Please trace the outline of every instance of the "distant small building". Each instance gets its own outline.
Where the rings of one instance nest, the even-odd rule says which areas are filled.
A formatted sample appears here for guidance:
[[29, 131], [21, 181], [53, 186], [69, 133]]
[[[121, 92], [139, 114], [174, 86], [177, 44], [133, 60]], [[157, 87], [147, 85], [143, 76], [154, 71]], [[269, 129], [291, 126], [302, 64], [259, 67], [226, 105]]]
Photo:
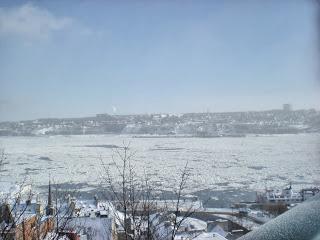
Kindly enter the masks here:
[[105, 114], [107, 113], [103, 114], [96, 114], [96, 118], [99, 120], [114, 120], [114, 117], [109, 114]]
[[292, 111], [292, 105], [290, 104], [283, 104], [283, 111], [288, 111], [286, 112]]

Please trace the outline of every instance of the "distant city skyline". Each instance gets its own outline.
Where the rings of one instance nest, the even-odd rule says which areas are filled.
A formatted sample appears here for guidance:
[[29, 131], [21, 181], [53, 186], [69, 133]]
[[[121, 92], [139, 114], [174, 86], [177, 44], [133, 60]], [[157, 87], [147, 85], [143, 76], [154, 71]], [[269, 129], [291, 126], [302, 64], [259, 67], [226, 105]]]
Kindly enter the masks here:
[[[258, 109], [260, 110], [254, 109], [245, 110], [229, 111], [212, 111], [209, 109], [203, 110], [205, 111], [191, 112], [192, 111], [186, 112], [156, 112], [134, 113], [128, 113], [106, 112], [100, 112], [88, 115], [70, 116], [66, 116], [62, 117], [60, 116], [42, 117], [30, 119], [8, 120], [0, 120], [0, 122], [9, 122], [30, 121], [42, 119], [73, 119], [71, 118], [77, 119], [86, 118], [97, 117], [100, 115], [121, 116], [132, 115], [130, 116], [149, 115], [157, 115], [180, 116], [186, 114], [192, 114], [213, 113], [211, 114], [220, 113], [226, 113], [247, 112], [251, 112], [277, 111], [281, 110], [286, 111], [290, 111], [311, 110], [320, 111], [319, 109], [313, 108], [295, 108], [290, 104], [287, 103], [282, 105], [277, 108], [267, 109]], [[287, 106], [286, 107], [283, 105], [290, 105], [289, 107]]]
[[102, 113], [119, 114], [170, 113], [203, 112], [227, 112], [257, 110], [280, 109], [285, 102], [292, 104], [293, 109], [319, 109], [320, 98], [317, 9], [313, 1], [294, 1], [290, 0], [278, 1], [185, 1], [184, 3], [176, 1], [126, 1], [122, 2], [106, 1], [14, 1], [0, 1], [0, 121], [46, 118], [84, 117]]

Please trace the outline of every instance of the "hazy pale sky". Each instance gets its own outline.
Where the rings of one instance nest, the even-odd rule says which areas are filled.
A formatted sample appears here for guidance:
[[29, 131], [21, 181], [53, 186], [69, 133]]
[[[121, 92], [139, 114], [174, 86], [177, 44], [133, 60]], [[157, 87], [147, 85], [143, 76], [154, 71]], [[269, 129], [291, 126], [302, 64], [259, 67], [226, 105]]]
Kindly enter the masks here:
[[178, 113], [184, 112], [258, 110], [280, 108], [283, 103], [292, 103], [294, 108], [319, 108], [320, 96], [317, 36], [317, 9], [313, 1], [293, 0], [282, 0], [222, 1], [218, 0], [198, 1], [50, 1], [9, 1], [1, 0], [0, 5], [0, 121], [41, 118], [46, 117], [66, 117], [89, 116], [98, 113], [115, 113], [119, 114], [163, 112]]

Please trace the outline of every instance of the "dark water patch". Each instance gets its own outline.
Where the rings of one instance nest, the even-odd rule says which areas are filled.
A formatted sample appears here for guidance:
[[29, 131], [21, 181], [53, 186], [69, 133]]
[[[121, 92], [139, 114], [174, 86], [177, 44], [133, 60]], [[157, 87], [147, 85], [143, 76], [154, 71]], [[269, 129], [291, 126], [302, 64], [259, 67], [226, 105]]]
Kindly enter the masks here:
[[248, 168], [256, 170], [262, 170], [267, 168], [263, 166], [249, 166], [246, 168]]
[[24, 171], [29, 172], [33, 172], [43, 170], [39, 168], [28, 168], [30, 167], [24, 169], [26, 170]]
[[214, 185], [221, 186], [228, 186], [229, 184], [229, 182], [220, 182], [222, 183], [217, 183]]
[[28, 165], [30, 163], [24, 162], [19, 162], [21, 163], [17, 163], [15, 164], [21, 166], [24, 165]]
[[204, 208], [205, 207], [230, 207], [232, 203], [246, 202], [255, 201], [256, 197], [256, 192], [248, 190], [243, 189], [239, 189], [231, 188], [233, 189], [225, 190], [213, 190], [209, 189], [203, 190], [196, 192], [192, 193], [197, 196], [198, 196], [199, 199], [203, 201]]
[[218, 168], [225, 169], [231, 168], [236, 166], [230, 165], [225, 165], [227, 166], [222, 166]]
[[149, 151], [179, 151], [184, 150], [184, 148], [180, 148], [178, 147], [174, 148], [166, 147], [159, 147], [155, 148], [150, 148]]
[[308, 185], [312, 185], [313, 184], [307, 181], [291, 181], [291, 184], [295, 185], [298, 184]]
[[242, 184], [242, 185], [247, 186], [251, 184], [253, 182], [251, 181], [247, 180], [249, 181], [237, 181], [237, 183]]
[[[89, 183], [73, 183], [63, 182], [65, 183], [55, 184], [51, 184], [51, 185], [54, 189], [67, 190], [71, 190], [69, 191], [75, 190], [79, 191], [79, 190], [87, 188], [96, 188], [96, 186], [88, 184]], [[48, 189], [48, 185], [41, 185], [37, 188], [45, 190]]]
[[[123, 148], [121, 147], [116, 145], [110, 144], [104, 144], [100, 145], [84, 145], [84, 147], [99, 148], [105, 148], [110, 149]], [[82, 146], [77, 146], [80, 147]]]
[[201, 159], [194, 159], [190, 161], [194, 162], [203, 162], [203, 160]]
[[288, 178], [283, 176], [278, 176], [277, 175], [278, 179], [283, 180], [288, 180]]
[[49, 162], [54, 161], [48, 157], [44, 156], [41, 156], [37, 159], [47, 161]]
[[112, 162], [108, 163], [104, 164], [104, 165], [111, 166], [116, 166], [118, 165], [114, 162]]

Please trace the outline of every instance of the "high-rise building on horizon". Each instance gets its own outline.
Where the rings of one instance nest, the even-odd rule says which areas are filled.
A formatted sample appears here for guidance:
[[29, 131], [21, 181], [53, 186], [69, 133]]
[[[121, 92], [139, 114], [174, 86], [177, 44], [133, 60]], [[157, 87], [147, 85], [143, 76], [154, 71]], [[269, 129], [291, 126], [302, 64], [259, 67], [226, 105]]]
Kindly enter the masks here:
[[290, 104], [286, 103], [288, 104], [283, 104], [283, 111], [291, 111], [292, 109], [292, 108], [291, 104]]

